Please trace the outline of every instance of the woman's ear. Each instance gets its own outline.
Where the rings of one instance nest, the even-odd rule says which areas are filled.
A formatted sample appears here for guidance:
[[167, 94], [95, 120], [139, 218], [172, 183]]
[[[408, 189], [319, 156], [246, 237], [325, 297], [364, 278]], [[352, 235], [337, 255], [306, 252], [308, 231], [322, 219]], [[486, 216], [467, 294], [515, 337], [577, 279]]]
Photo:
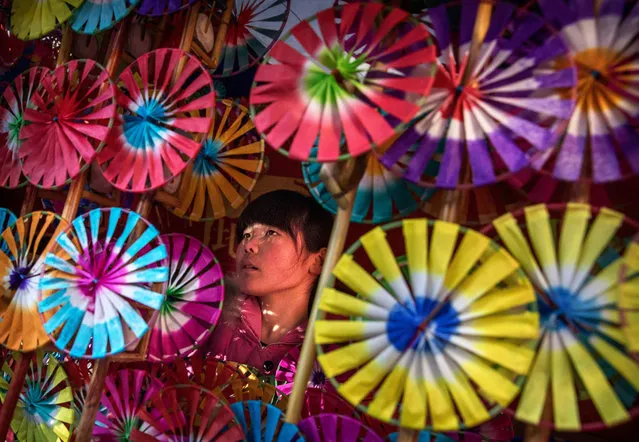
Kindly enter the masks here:
[[314, 253], [312, 257], [312, 261], [310, 269], [310, 273], [318, 277], [321, 273], [325, 258], [327, 250], [327, 248], [323, 248], [318, 252]]

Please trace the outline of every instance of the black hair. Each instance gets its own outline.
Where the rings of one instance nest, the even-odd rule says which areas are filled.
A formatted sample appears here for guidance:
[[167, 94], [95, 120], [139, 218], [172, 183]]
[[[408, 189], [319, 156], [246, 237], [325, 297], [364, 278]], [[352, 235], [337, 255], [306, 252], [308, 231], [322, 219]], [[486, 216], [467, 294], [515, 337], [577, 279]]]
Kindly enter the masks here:
[[[244, 231], [247, 227], [257, 223], [274, 227], [288, 233], [293, 239], [297, 239], [297, 234], [301, 233], [306, 248], [310, 253], [315, 253], [328, 246], [333, 222], [333, 216], [321, 207], [313, 198], [291, 190], [276, 190], [262, 195], [249, 203], [240, 216], [237, 225], [236, 236], [237, 244], [241, 242]], [[309, 314], [316, 290], [317, 280], [312, 289], [309, 304]]]

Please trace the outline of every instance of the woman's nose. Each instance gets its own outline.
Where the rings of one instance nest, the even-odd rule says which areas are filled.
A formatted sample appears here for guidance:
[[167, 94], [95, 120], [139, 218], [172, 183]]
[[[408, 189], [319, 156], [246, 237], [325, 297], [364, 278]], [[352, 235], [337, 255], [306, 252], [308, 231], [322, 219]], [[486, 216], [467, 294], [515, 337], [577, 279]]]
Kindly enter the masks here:
[[255, 254], [258, 252], [259, 248], [258, 244], [258, 240], [256, 238], [252, 238], [250, 239], [245, 241], [244, 248], [244, 249], [246, 253]]

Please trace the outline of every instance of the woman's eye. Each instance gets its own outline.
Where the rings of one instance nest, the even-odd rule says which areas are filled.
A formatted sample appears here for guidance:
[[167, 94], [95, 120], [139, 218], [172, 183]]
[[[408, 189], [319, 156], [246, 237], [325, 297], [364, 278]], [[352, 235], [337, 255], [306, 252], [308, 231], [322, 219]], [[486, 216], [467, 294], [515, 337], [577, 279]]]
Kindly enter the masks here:
[[272, 236], [277, 235], [277, 232], [275, 230], [269, 229], [268, 231], [267, 229], [266, 236]]
[[244, 233], [242, 236], [242, 240], [246, 240], [250, 238], [250, 234], [248, 233]]

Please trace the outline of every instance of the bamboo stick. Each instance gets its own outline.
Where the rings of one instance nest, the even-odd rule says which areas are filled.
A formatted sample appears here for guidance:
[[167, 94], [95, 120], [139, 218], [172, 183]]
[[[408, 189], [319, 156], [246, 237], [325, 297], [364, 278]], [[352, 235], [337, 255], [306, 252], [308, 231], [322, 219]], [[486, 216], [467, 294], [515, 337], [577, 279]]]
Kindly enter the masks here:
[[227, 0], [226, 4], [226, 8], [222, 15], [221, 22], [216, 34], [215, 39], [213, 51], [211, 58], [211, 62], [210, 66], [214, 71], [218, 66], [224, 45], [226, 43], [226, 39], [228, 28], [231, 18], [232, 11], [234, 6], [234, 0]]

